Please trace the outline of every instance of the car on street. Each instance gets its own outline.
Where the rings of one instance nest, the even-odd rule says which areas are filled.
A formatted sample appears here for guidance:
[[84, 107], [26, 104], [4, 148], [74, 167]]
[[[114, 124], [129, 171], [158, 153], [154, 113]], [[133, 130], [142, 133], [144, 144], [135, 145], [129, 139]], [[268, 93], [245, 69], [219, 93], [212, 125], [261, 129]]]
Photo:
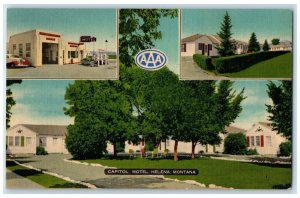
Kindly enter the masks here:
[[6, 57], [6, 66], [9, 67], [13, 68], [16, 67], [26, 67], [30, 66], [30, 62], [25, 59], [17, 55], [11, 54], [7, 54]]

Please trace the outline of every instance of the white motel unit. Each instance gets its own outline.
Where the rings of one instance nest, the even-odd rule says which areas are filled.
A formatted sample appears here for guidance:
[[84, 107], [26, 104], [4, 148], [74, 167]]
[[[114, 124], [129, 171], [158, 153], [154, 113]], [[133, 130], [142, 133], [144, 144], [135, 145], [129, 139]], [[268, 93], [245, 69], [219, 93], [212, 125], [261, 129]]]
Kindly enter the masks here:
[[[186, 37], [181, 40], [181, 56], [184, 57], [193, 56], [194, 54], [198, 54], [206, 56], [219, 56], [218, 50], [215, 48], [218, 47], [221, 43], [221, 39], [219, 36], [215, 35], [196, 34], [191, 36]], [[234, 53], [237, 54], [242, 54], [247, 53], [248, 48], [248, 44], [245, 42], [234, 39], [231, 40], [231, 41], [234, 47]]]
[[36, 30], [27, 31], [27, 32], [20, 33], [10, 36], [9, 40], [7, 44], [7, 54], [14, 54], [24, 58], [29, 61], [31, 65], [36, 67], [45, 65], [54, 64], [62, 65], [67, 64], [79, 63], [86, 55], [86, 48], [85, 43], [79, 42], [69, 42], [64, 40], [62, 34], [46, 31], [34, 29]]
[[40, 146], [45, 148], [48, 153], [69, 153], [65, 146], [65, 136], [67, 132], [67, 127], [58, 125], [40, 125], [22, 124], [18, 124], [13, 127], [9, 128], [6, 133], [7, 154], [36, 154], [36, 147]]
[[[53, 125], [43, 125], [19, 124], [7, 129], [6, 133], [7, 153], [10, 154], [35, 154], [37, 145], [38, 146], [44, 147], [48, 153], [63, 153], [65, 154], [69, 153], [65, 144], [65, 137], [67, 133], [67, 126]], [[262, 122], [257, 122], [248, 131], [237, 127], [232, 126], [226, 127], [224, 132], [220, 133], [221, 141], [221, 145], [202, 145], [198, 143], [195, 149], [195, 153], [224, 153], [224, 140], [229, 134], [236, 133], [241, 133], [245, 134], [247, 142], [247, 149], [256, 149], [259, 155], [275, 155], [279, 154], [279, 146], [282, 142], [286, 142], [288, 140], [275, 132], [272, 128], [270, 123]], [[127, 154], [130, 150], [137, 151], [141, 151], [147, 143], [147, 141], [142, 140], [137, 144], [130, 143], [126, 140], [124, 149]], [[161, 142], [159, 146], [159, 153], [163, 153], [166, 149], [173, 154], [175, 140], [168, 139]], [[192, 146], [191, 142], [186, 142], [178, 141], [178, 152], [183, 153], [191, 153]], [[107, 151], [112, 154], [113, 151], [113, 145], [108, 142], [107, 145]]]
[[271, 123], [263, 122], [259, 122], [257, 123], [256, 123], [246, 132], [247, 144], [248, 149], [256, 149], [258, 153], [258, 154], [265, 155], [276, 155], [280, 153], [279, 146], [282, 142], [286, 142], [287, 140], [286, 138], [281, 135], [277, 133], [277, 131], [272, 130], [272, 128]]

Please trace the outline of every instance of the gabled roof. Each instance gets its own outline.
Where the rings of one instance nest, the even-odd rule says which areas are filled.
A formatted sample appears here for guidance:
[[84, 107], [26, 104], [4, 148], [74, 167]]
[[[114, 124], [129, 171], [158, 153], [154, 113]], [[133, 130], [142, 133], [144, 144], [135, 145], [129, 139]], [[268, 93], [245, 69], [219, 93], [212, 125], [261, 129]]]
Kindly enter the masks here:
[[190, 42], [194, 41], [203, 36], [202, 34], [197, 34], [187, 37], [184, 38], [180, 40], [183, 42]]
[[25, 124], [21, 124], [21, 126], [23, 126], [27, 128], [40, 135], [46, 135], [61, 136], [65, 136], [66, 133], [67, 135], [67, 126], [59, 125], [39, 125]]
[[233, 126], [229, 126], [227, 127], [226, 125], [225, 130], [225, 132], [230, 133], [241, 133], [239, 132], [244, 133], [247, 131], [247, 130]]
[[270, 122], [259, 122], [257, 123], [263, 126], [272, 130], [272, 126]]
[[[187, 37], [184, 38], [180, 41], [185, 42], [192, 42], [200, 38], [201, 37], [205, 36], [214, 44], [219, 44], [221, 43], [221, 39], [218, 35], [214, 35], [198, 34], [194, 34], [194, 35]], [[247, 45], [247, 42], [242, 41], [234, 39], [231, 39], [231, 41], [237, 44], [240, 44]]]

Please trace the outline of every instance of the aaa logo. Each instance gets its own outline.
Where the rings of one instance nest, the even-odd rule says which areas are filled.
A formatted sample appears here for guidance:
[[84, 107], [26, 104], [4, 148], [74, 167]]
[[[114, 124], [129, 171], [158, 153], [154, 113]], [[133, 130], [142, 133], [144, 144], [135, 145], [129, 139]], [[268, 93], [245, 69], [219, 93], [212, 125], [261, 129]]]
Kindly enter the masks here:
[[160, 69], [166, 65], [167, 63], [167, 57], [164, 52], [161, 51], [156, 49], [146, 49], [148, 50], [143, 50], [138, 53], [135, 58], [135, 61], [136, 65], [143, 69], [148, 70], [156, 70]]

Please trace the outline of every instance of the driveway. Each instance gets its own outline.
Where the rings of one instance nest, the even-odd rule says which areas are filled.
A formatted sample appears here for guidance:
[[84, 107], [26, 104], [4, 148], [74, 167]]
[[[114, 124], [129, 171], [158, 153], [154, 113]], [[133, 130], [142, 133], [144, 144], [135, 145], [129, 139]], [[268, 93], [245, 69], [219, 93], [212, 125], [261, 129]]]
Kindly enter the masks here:
[[106, 65], [95, 67], [86, 66], [78, 64], [58, 65], [44, 65], [40, 67], [13, 68], [9, 68], [6, 70], [7, 78], [23, 78], [21, 79], [27, 78], [50, 79], [54, 78], [63, 79], [117, 79], [118, 75], [118, 71], [116, 63], [116, 60], [110, 60], [110, 64]]
[[206, 71], [201, 68], [193, 61], [193, 57], [182, 57], [181, 59], [180, 78], [180, 79], [185, 80], [217, 80], [228, 79], [227, 77], [219, 76], [218, 76], [211, 72]]
[[6, 188], [9, 189], [37, 189], [44, 188], [44, 187], [30, 180], [18, 175], [15, 173], [7, 169], [6, 170]]
[[45, 156], [40, 156], [30, 155], [26, 157], [23, 156], [19, 158], [18, 157], [14, 158], [21, 163], [33, 166], [33, 167], [45, 170], [65, 176], [78, 181], [82, 181], [93, 184], [99, 188], [129, 188], [152, 189], [200, 189], [200, 186], [181, 182], [171, 181], [167, 181], [162, 179], [149, 176], [108, 176], [104, 174], [104, 167], [89, 166], [81, 164], [77, 164], [69, 162], [64, 161], [63, 159], [70, 159], [72, 155], [58, 154], [50, 154]]

